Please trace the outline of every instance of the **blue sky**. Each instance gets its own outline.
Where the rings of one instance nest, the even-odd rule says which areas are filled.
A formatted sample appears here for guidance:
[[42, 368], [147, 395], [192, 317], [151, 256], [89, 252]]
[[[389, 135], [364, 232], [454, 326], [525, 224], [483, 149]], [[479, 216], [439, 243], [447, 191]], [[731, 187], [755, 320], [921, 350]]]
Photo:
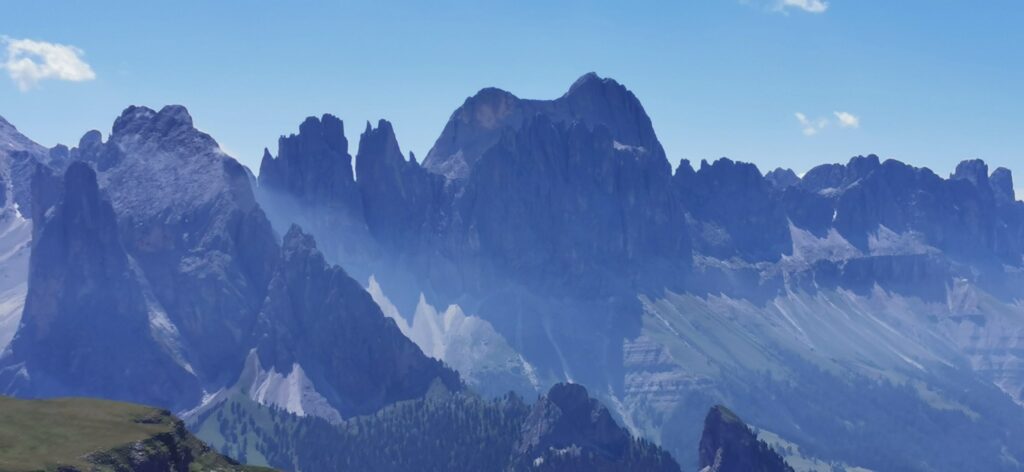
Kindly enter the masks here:
[[[579, 76], [590, 70], [622, 82], [640, 97], [671, 160], [727, 157], [756, 163], [763, 170], [785, 165], [801, 172], [820, 162], [844, 162], [852, 155], [872, 153], [926, 166], [946, 176], [961, 159], [979, 157], [996, 166], [1008, 166], [1024, 179], [1024, 1], [867, 0], [509, 1], [312, 2], [202, 1], [148, 2], [53, 2], [40, 0], [3, 2], [0, 28], [8, 49], [20, 38], [75, 47], [87, 69], [59, 70], [40, 80], [0, 70], [0, 114], [41, 144], [74, 143], [88, 128], [108, 132], [114, 118], [128, 105], [185, 104], [199, 127], [213, 135], [227, 151], [254, 169], [265, 145], [275, 152], [277, 136], [295, 131], [305, 116], [330, 112], [345, 120], [352, 153], [365, 121], [386, 118], [394, 123], [402, 149], [424, 156], [453, 110], [478, 89], [493, 85], [527, 98], [557, 98]], [[836, 111], [856, 116], [858, 126], [843, 126]]]

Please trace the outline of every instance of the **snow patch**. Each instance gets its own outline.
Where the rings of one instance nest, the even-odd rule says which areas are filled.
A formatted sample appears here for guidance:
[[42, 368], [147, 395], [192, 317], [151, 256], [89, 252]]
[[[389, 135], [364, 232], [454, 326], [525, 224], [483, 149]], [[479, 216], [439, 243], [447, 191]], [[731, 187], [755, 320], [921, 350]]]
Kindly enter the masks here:
[[614, 149], [618, 151], [633, 152], [631, 153], [640, 154], [645, 153], [646, 149], [642, 146], [637, 146], [627, 145], [613, 140], [612, 144]]

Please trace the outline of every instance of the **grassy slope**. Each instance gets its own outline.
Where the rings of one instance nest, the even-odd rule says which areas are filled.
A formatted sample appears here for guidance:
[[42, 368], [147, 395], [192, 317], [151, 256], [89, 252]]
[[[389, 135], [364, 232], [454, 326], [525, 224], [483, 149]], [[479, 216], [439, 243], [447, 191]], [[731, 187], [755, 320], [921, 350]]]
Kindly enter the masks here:
[[[0, 471], [54, 470], [59, 466], [89, 470], [94, 467], [87, 458], [90, 454], [113, 451], [114, 456], [121, 455], [128, 444], [149, 440], [158, 435], [170, 435], [175, 433], [176, 419], [161, 410], [143, 406], [102, 400], [73, 398], [46, 400], [22, 400], [0, 397]], [[202, 451], [202, 444], [190, 437], [183, 446], [192, 448], [200, 455], [196, 462], [209, 469], [235, 470], [256, 470], [239, 467], [219, 455]]]

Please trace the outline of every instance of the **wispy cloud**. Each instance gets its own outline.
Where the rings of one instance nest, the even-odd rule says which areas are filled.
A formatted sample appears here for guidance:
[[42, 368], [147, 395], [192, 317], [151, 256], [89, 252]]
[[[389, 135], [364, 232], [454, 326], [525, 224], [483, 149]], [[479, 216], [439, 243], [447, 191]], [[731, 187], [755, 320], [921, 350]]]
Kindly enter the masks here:
[[6, 49], [6, 55], [0, 67], [5, 70], [21, 91], [28, 91], [44, 80], [86, 81], [95, 79], [96, 75], [88, 63], [82, 59], [84, 52], [77, 47], [28, 39], [17, 39], [2, 37], [1, 40]]
[[860, 121], [859, 117], [847, 112], [840, 111], [836, 111], [834, 114], [839, 123], [840, 127], [849, 128], [859, 128]]
[[807, 136], [813, 136], [826, 127], [828, 123], [828, 119], [821, 118], [814, 120], [809, 119], [804, 113], [796, 112], [794, 115], [800, 124], [803, 134]]
[[[827, 117], [821, 117], [812, 119], [800, 111], [793, 114], [800, 125], [802, 133], [806, 136], [814, 136], [827, 127], [832, 124], [832, 120]], [[852, 113], [841, 111], [835, 111], [833, 114], [835, 118], [835, 124], [841, 128], [859, 128], [860, 124], [860, 118]]]
[[796, 9], [811, 13], [823, 13], [828, 9], [829, 5], [827, 1], [823, 0], [781, 0], [778, 5], [777, 9], [781, 11], [785, 11], [789, 9]]

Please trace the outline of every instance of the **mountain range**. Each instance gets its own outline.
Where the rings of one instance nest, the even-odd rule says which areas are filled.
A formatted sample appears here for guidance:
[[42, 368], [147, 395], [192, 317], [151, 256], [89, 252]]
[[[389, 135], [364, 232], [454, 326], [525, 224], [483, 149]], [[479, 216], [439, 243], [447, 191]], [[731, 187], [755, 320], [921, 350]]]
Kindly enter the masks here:
[[[1019, 470], [1024, 455], [1024, 378], [1019, 347], [1024, 331], [1024, 204], [1016, 200], [1010, 171], [967, 159], [945, 178], [926, 168], [869, 155], [815, 167], [802, 176], [783, 168], [764, 173], [753, 164], [724, 159], [671, 165], [637, 96], [616, 81], [590, 73], [555, 100], [522, 99], [500, 89], [482, 89], [456, 109], [423, 162], [402, 152], [390, 122], [367, 123], [352, 157], [342, 120], [332, 115], [308, 118], [272, 152], [265, 150], [257, 175], [223, 152], [212, 137], [196, 130], [185, 107], [126, 108], [107, 136], [90, 130], [75, 147], [44, 149], [0, 120], [0, 173], [5, 186], [0, 231], [0, 393], [22, 397], [89, 396], [151, 404], [178, 412], [213, 446], [283, 469], [324, 457], [307, 452], [318, 436], [353, 442], [352, 433], [403, 424], [457, 408], [494, 421], [473, 431], [489, 431], [495, 448], [522, 452], [499, 467], [544, 466], [571, 456], [622, 468], [630, 459], [668, 464], [664, 450], [685, 469], [746, 470], [751, 460], [784, 466], [776, 450], [797, 470]], [[732, 454], [706, 431], [748, 446], [749, 454]], [[283, 429], [306, 445], [272, 438]], [[740, 422], [730, 410], [741, 412], [755, 430]]]

